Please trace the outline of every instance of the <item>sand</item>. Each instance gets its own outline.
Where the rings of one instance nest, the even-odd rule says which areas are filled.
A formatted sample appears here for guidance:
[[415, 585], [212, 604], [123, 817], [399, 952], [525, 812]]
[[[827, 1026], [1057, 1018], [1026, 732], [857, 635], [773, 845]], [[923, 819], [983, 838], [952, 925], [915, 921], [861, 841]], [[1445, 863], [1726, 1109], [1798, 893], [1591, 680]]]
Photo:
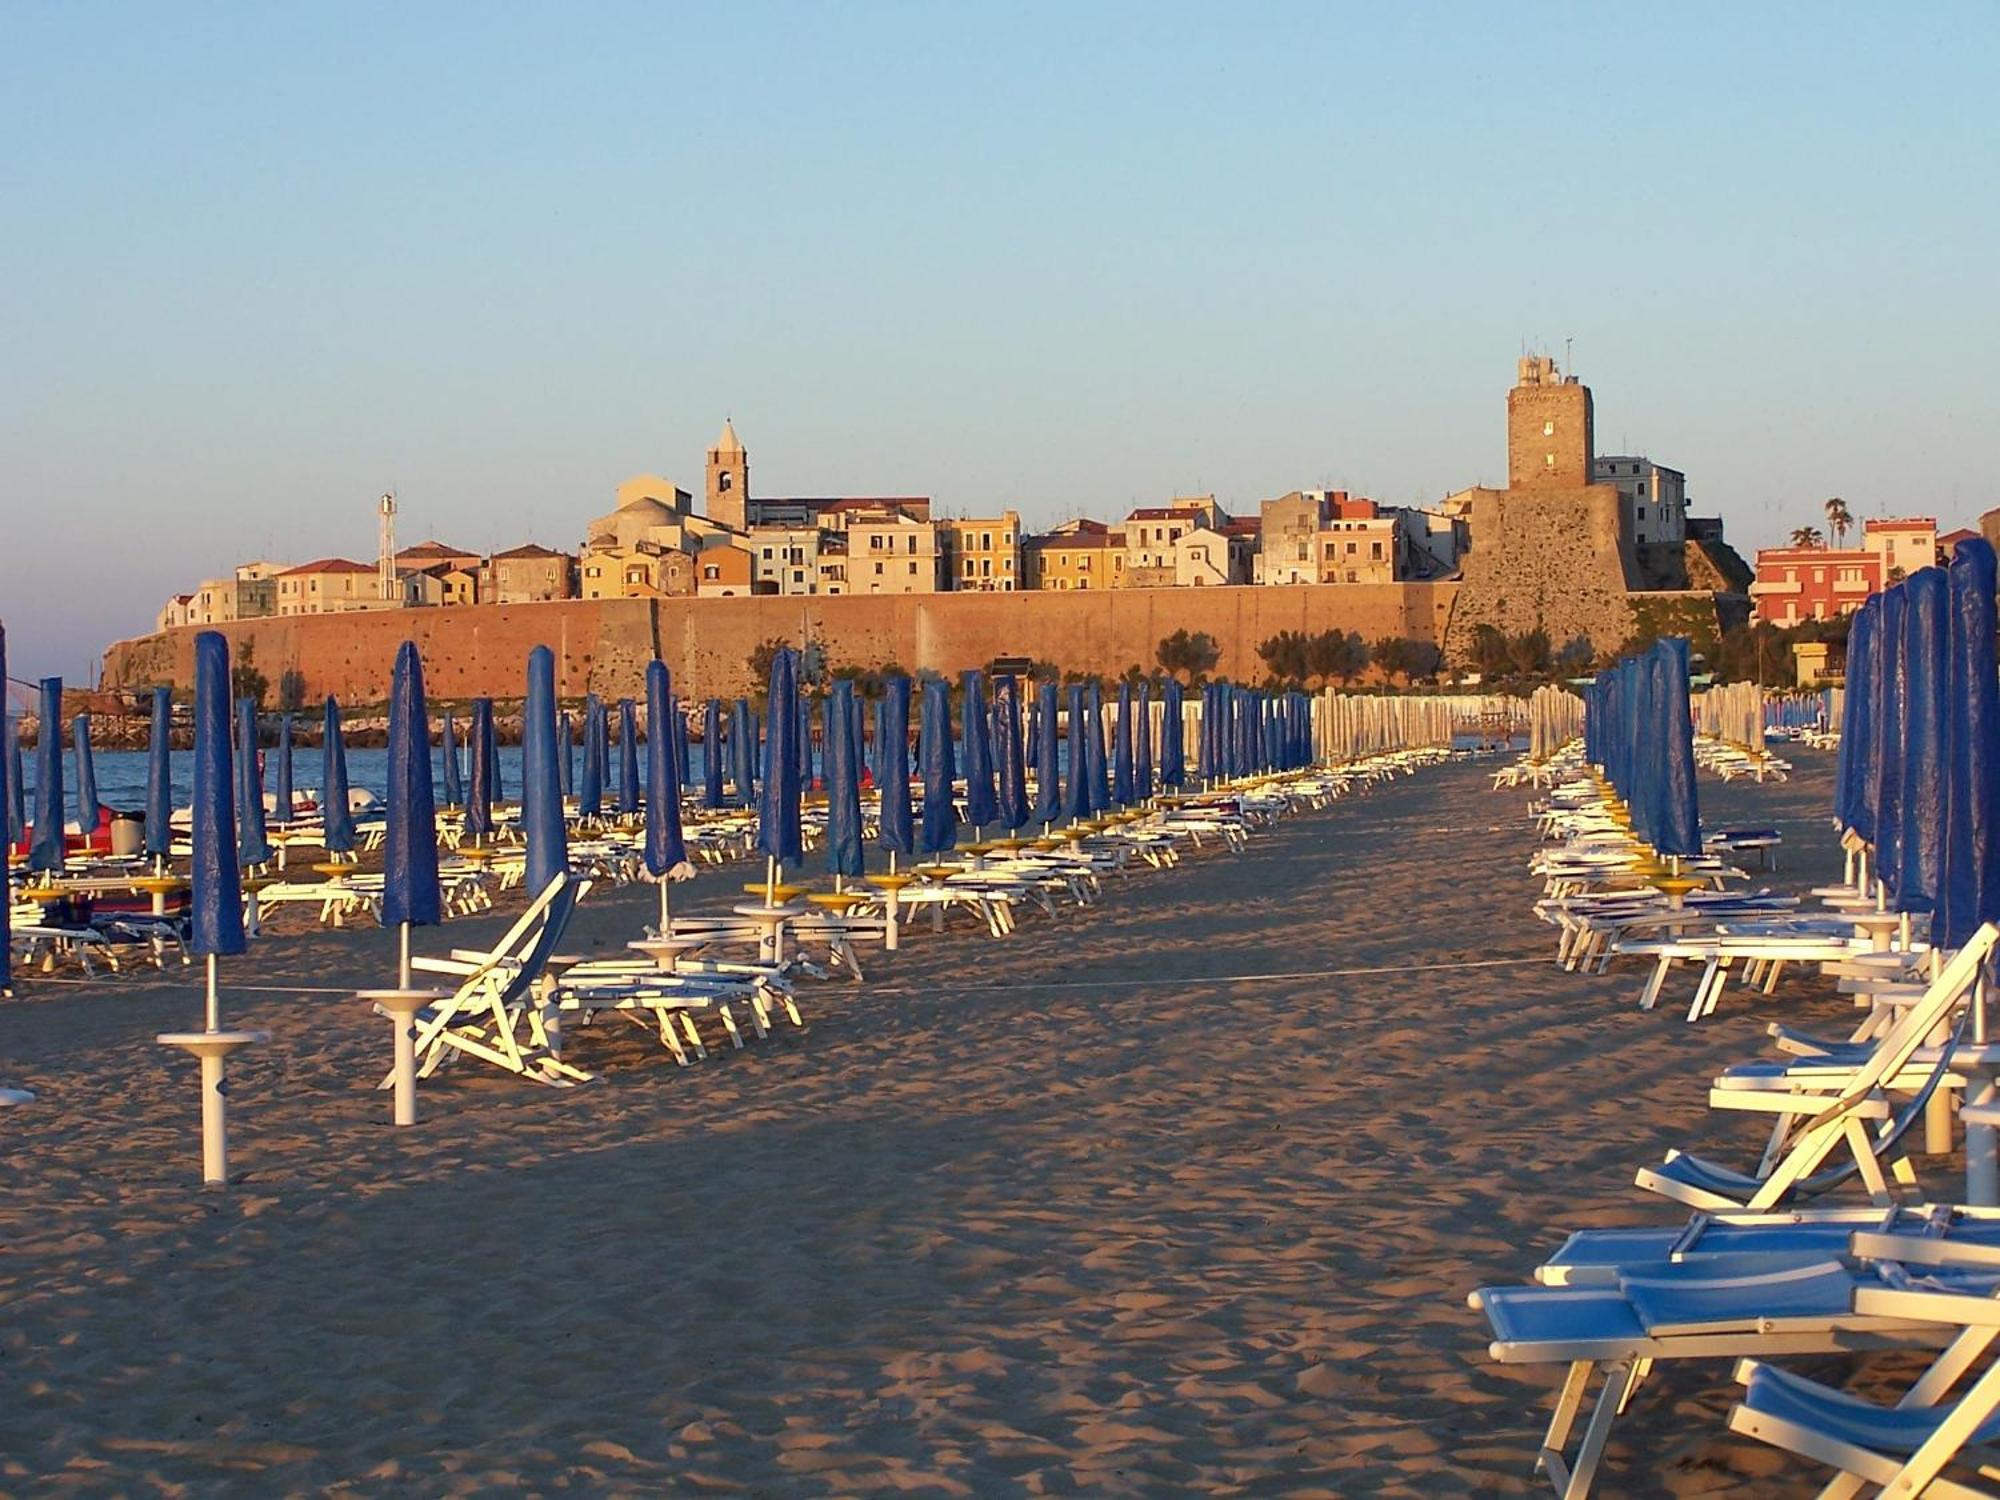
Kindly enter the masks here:
[[[1771, 1014], [1839, 1025], [1848, 1010], [1809, 978], [1753, 1004], [1735, 995], [1702, 1027], [1633, 1008], [1640, 974], [1563, 975], [1529, 909], [1527, 795], [1487, 790], [1487, 765], [1456, 764], [1283, 824], [1248, 853], [1112, 886], [1101, 906], [996, 942], [967, 930], [874, 959], [870, 985], [806, 987], [807, 1027], [682, 1072], [637, 1029], [604, 1022], [574, 1044], [608, 1081], [559, 1092], [460, 1067], [424, 1090], [419, 1128], [387, 1127], [387, 1025], [342, 991], [387, 977], [389, 939], [373, 931], [272, 938], [230, 969], [229, 1019], [274, 1033], [233, 1074], [235, 1188], [199, 1192], [192, 1065], [152, 1044], [155, 1031], [199, 1023], [193, 971], [48, 987], [0, 1009], [0, 1079], [39, 1090], [38, 1104], [0, 1116], [10, 1139], [0, 1190], [0, 1487], [10, 1492], [459, 1494], [499, 1489], [747, 1494], [1424, 1495], [1537, 1493], [1530, 1466], [1560, 1371], [1493, 1366], [1468, 1290], [1523, 1279], [1569, 1227], [1682, 1218], [1631, 1186], [1633, 1168], [1677, 1144], [1752, 1159], [1755, 1133], [1704, 1108], [1707, 1076], [1759, 1051]], [[1644, 1388], [1610, 1448], [1603, 1494], [1809, 1495], [1818, 1476], [1726, 1434], [1727, 1368], [1666, 1369]], [[1789, 786], [1702, 783], [1710, 821], [1782, 823], [1786, 884], [1813, 884], [1832, 869], [1827, 759], [1805, 751]], [[612, 949], [637, 932], [653, 898], [638, 887], [591, 898], [573, 945]], [[736, 871], [697, 881], [691, 910], [733, 899]], [[451, 944], [493, 934], [506, 914], [448, 929]]]

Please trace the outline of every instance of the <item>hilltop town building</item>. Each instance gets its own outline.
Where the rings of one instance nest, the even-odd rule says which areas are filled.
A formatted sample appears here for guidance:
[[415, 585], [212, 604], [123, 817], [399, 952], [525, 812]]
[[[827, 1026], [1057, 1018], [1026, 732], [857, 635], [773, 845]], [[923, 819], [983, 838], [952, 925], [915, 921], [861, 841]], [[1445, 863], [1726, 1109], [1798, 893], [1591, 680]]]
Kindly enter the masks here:
[[1759, 549], [1756, 554], [1755, 579], [1750, 588], [1758, 620], [1783, 627], [1808, 620], [1828, 620], [1858, 609], [1867, 598], [1914, 572], [1939, 560], [1939, 542], [1934, 517], [1865, 519], [1860, 548], [1790, 547]]
[[1686, 538], [1686, 487], [1684, 474], [1641, 456], [1621, 455], [1593, 459], [1594, 481], [1618, 488], [1625, 508], [1624, 522], [1637, 546], [1679, 546]]
[[967, 591], [1010, 592], [1024, 586], [1021, 581], [1021, 530], [1019, 512], [1009, 509], [994, 517], [944, 519], [936, 522], [944, 572], [949, 589]]

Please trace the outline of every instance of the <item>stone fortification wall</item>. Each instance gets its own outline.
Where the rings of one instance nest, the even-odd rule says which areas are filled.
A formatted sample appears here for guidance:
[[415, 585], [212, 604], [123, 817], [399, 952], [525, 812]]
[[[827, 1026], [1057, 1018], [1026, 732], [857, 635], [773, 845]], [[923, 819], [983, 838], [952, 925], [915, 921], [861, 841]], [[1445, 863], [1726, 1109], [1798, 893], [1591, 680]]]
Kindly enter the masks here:
[[1599, 652], [1613, 650], [1633, 633], [1629, 591], [1638, 581], [1638, 568], [1620, 526], [1618, 490], [1605, 484], [1586, 487], [1475, 491], [1470, 516], [1471, 545], [1462, 562], [1462, 581], [1444, 640], [1447, 657], [1458, 664], [1470, 660], [1474, 629], [1483, 622], [1511, 635], [1543, 629], [1557, 649], [1582, 636]]
[[[540, 643], [557, 650], [561, 694], [637, 695], [646, 663], [656, 652], [674, 672], [678, 691], [690, 696], [731, 695], [750, 689], [746, 663], [755, 645], [772, 637], [821, 640], [834, 665], [924, 667], [951, 674], [1009, 655], [1051, 661], [1068, 670], [1118, 674], [1134, 663], [1151, 668], [1159, 640], [1179, 629], [1208, 632], [1223, 650], [1217, 671], [1244, 680], [1264, 675], [1256, 646], [1281, 631], [1355, 631], [1371, 642], [1390, 635], [1441, 641], [1458, 584], [1433, 582], [938, 595], [571, 601], [543, 604], [370, 612], [242, 621], [220, 627], [240, 663], [245, 651], [274, 690], [288, 668], [301, 672], [309, 701], [330, 692], [356, 704], [383, 700], [396, 648], [403, 639], [415, 640], [424, 658], [427, 690], [440, 698], [520, 695], [527, 652]], [[191, 686], [194, 628], [117, 643], [105, 655], [106, 687]]]

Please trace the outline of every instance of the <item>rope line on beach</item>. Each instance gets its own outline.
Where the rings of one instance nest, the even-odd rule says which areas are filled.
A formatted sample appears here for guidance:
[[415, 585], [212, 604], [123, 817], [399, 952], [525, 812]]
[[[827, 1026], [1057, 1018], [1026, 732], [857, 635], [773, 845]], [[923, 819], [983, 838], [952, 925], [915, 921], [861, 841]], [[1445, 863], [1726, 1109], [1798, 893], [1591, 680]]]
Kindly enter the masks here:
[[[1023, 981], [989, 985], [951, 987], [952, 994], [974, 994], [1004, 991], [1094, 989], [1139, 987], [1166, 988], [1273, 982], [1538, 965], [1548, 964], [1545, 954], [1524, 957], [1309, 970], [1193, 976], [1177, 979], [1148, 978]], [[231, 984], [226, 987], [234, 993], [290, 995], [355, 995], [354, 988], [304, 985], [253, 985]], [[877, 995], [919, 995], [935, 993], [943, 987], [873, 986], [870, 992]], [[36, 987], [46, 984], [79, 986], [96, 984], [95, 978], [35, 976]]]

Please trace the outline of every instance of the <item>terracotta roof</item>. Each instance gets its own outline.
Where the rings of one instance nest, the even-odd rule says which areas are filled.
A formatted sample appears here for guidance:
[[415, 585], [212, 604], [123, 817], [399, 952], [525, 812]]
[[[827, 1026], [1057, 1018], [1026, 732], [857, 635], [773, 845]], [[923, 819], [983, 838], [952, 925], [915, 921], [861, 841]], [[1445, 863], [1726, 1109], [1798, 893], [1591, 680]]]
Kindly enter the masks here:
[[1187, 511], [1163, 507], [1146, 507], [1135, 509], [1128, 513], [1127, 520], [1161, 520], [1190, 519]]
[[1261, 521], [1258, 517], [1228, 518], [1222, 528], [1225, 534], [1234, 535], [1261, 535]]
[[1982, 533], [1975, 529], [1961, 527], [1951, 532], [1940, 535], [1937, 540], [1940, 545], [1954, 545], [1961, 541], [1980, 538]]
[[492, 554], [492, 560], [513, 559], [552, 558], [568, 556], [564, 552], [530, 543], [508, 550]]
[[477, 554], [449, 546], [434, 538], [403, 548], [397, 555], [398, 559], [411, 558], [428, 558], [447, 559], [478, 556]]
[[310, 574], [373, 574], [378, 570], [373, 566], [341, 558], [326, 558], [289, 569], [279, 576], [292, 576]]

